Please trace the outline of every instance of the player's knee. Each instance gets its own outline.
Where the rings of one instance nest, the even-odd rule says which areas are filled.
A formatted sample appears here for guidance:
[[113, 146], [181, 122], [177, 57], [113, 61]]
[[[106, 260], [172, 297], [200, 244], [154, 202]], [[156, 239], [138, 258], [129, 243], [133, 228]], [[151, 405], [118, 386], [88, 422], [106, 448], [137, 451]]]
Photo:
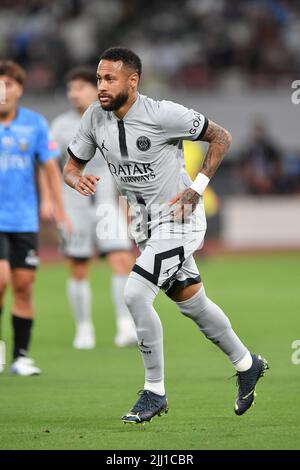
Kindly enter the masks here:
[[134, 276], [130, 275], [126, 283], [124, 291], [124, 299], [126, 304], [128, 308], [131, 312], [139, 310], [142, 311], [145, 306], [149, 304], [152, 304], [156, 294], [146, 283], [143, 283], [142, 278], [138, 281]]
[[78, 260], [72, 259], [70, 263], [70, 274], [71, 278], [76, 279], [74, 280], [80, 281], [84, 280], [88, 278], [89, 268], [89, 264], [88, 259], [84, 260]]
[[0, 295], [3, 295], [5, 291], [8, 286], [9, 282], [9, 277], [4, 274], [0, 276]]
[[3, 296], [5, 291], [8, 286], [10, 277], [9, 271], [9, 267], [6, 261], [2, 260], [0, 260], [0, 294], [1, 298]]
[[129, 277], [125, 285], [124, 292], [124, 298], [126, 305], [130, 311], [132, 311], [138, 302], [140, 304], [142, 301], [142, 296], [140, 290], [138, 289], [137, 288], [135, 280], [130, 277]]
[[112, 253], [108, 255], [108, 260], [115, 275], [128, 275], [130, 272], [134, 263], [134, 259], [132, 254], [130, 253], [132, 252], [127, 252], [123, 251], [125, 252], [120, 252]]
[[185, 316], [195, 321], [205, 312], [208, 304], [208, 299], [206, 295], [203, 285], [200, 290], [195, 293], [190, 299], [180, 302], [176, 302], [178, 306], [181, 313]]
[[4, 294], [6, 289], [8, 286], [8, 279], [5, 278], [1, 279], [0, 277], [0, 299], [2, 298]]
[[16, 300], [25, 303], [30, 303], [32, 298], [32, 290], [33, 280], [31, 279], [26, 279], [25, 281], [19, 282], [13, 286], [13, 290], [14, 296]]
[[82, 272], [76, 272], [75, 274], [71, 274], [71, 279], [74, 279], [76, 281], [84, 281], [88, 279], [88, 275], [86, 273]]
[[178, 302], [177, 304], [182, 314], [193, 320], [198, 326], [204, 335], [209, 339], [215, 342], [219, 341], [222, 336], [227, 333], [230, 328], [231, 330], [231, 323], [220, 307], [213, 302], [206, 296], [204, 288], [201, 288], [200, 291], [191, 298], [183, 302]]

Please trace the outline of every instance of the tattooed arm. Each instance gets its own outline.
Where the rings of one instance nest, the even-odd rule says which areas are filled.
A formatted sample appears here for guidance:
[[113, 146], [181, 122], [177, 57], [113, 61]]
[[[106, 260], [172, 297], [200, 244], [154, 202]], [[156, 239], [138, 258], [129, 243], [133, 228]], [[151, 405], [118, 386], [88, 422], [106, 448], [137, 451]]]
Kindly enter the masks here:
[[228, 131], [212, 121], [209, 121], [207, 129], [204, 135], [201, 140], [209, 142], [209, 147], [200, 172], [204, 174], [209, 178], [212, 178], [221, 162], [232, 141], [232, 136]]
[[[232, 139], [231, 135], [228, 131], [212, 121], [209, 121], [207, 129], [201, 140], [209, 142], [209, 147], [199, 174], [208, 182], [215, 173], [223, 158], [231, 143]], [[184, 192], [179, 194], [170, 201], [170, 205], [178, 203], [178, 207], [174, 213], [174, 218], [179, 219], [194, 210], [199, 201], [202, 194], [191, 187], [185, 190]]]

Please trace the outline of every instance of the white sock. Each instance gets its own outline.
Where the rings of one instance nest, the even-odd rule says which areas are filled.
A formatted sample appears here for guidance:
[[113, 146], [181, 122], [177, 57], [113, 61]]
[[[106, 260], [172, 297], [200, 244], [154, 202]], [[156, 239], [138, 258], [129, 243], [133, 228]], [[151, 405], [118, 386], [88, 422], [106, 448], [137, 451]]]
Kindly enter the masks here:
[[163, 381], [157, 382], [149, 382], [145, 381], [144, 388], [146, 390], [148, 390], [154, 393], [162, 396], [165, 395], [165, 390], [164, 383]]
[[112, 296], [114, 304], [115, 309], [116, 321], [118, 325], [124, 323], [124, 320], [129, 320], [133, 321], [132, 317], [125, 303], [124, 296], [124, 291], [125, 285], [128, 279], [128, 275], [113, 275], [111, 283], [112, 292]]
[[239, 372], [244, 372], [250, 369], [253, 363], [251, 354], [248, 350], [247, 353], [245, 355], [238, 363], [234, 364], [235, 369]]
[[75, 321], [78, 326], [83, 324], [92, 323], [91, 312], [91, 291], [89, 282], [86, 280], [77, 280], [73, 278], [70, 278], [67, 283], [67, 290], [69, 303], [71, 307]]

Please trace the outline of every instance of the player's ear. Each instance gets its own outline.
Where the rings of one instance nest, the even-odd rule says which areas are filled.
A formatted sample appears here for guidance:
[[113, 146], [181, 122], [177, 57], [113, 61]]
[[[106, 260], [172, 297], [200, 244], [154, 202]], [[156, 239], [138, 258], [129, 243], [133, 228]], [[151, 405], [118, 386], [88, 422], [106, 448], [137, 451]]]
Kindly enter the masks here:
[[23, 94], [23, 89], [24, 89], [22, 85], [20, 84], [18, 84], [17, 93], [17, 99], [19, 99]]
[[139, 76], [137, 72], [136, 72], [132, 74], [131, 74], [129, 78], [130, 84], [133, 88], [137, 88], [139, 80]]

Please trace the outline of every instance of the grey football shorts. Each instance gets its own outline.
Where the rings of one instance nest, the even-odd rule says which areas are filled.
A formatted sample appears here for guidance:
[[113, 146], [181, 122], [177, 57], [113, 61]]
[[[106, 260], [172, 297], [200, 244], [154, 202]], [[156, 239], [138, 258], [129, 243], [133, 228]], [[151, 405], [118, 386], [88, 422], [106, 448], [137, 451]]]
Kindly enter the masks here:
[[66, 207], [66, 211], [72, 223], [72, 232], [68, 235], [64, 230], [62, 237], [61, 249], [64, 255], [68, 257], [81, 259], [91, 258], [95, 253], [103, 255], [116, 251], [127, 251], [132, 249], [132, 243], [127, 234], [127, 224], [125, 214], [121, 213], [116, 202], [111, 202], [98, 206], [91, 204], [84, 208]]
[[167, 295], [171, 295], [174, 291], [192, 284], [200, 283], [201, 279], [193, 254], [198, 249], [202, 247], [206, 230], [192, 231], [181, 235], [166, 237], [166, 234], [162, 234], [161, 238], [158, 231], [153, 233], [150, 238], [139, 246], [141, 253], [133, 267], [133, 271], [164, 290]]

